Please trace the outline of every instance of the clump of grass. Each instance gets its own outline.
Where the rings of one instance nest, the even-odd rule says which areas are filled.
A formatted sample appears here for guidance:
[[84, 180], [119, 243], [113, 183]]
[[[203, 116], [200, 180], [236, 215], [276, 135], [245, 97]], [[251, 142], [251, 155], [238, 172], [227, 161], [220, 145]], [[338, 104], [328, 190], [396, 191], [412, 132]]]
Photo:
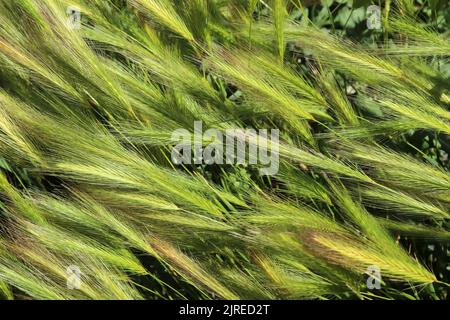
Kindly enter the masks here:
[[[382, 41], [370, 47], [321, 30], [312, 17], [304, 17], [309, 1], [228, 1], [186, 0], [74, 1], [22, 0], [0, 2], [0, 281], [0, 295], [6, 299], [310, 299], [373, 298], [366, 281], [368, 266], [377, 265], [384, 278], [379, 298], [427, 298], [427, 290], [418, 295], [415, 286], [441, 290], [432, 298], [445, 298], [448, 275], [430, 265], [424, 257], [408, 250], [414, 242], [425, 238], [448, 245], [449, 237], [450, 181], [449, 168], [400, 148], [411, 132], [432, 132], [447, 139], [450, 133], [449, 97], [444, 84], [449, 82], [434, 60], [445, 58], [450, 45], [447, 37], [419, 24], [411, 1], [386, 2], [384, 25], [390, 27], [384, 35], [396, 41]], [[272, 177], [260, 177], [256, 166], [177, 166], [170, 161], [171, 133], [178, 128], [192, 129], [194, 120], [201, 120], [207, 128], [280, 129], [280, 171]], [[80, 290], [71, 290], [66, 286], [68, 266], [78, 265], [82, 273]], [[80, 8], [83, 23], [80, 29], [69, 28], [66, 9], [70, 5]]]

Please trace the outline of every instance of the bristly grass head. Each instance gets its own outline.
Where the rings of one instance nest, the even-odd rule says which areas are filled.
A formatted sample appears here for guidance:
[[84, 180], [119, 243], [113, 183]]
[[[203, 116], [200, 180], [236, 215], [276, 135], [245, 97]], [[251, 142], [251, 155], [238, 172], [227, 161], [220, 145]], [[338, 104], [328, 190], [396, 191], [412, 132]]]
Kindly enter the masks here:
[[[436, 251], [418, 250], [419, 240], [441, 245], [446, 256], [448, 250], [450, 207], [449, 143], [450, 125], [448, 78], [449, 36], [423, 23], [423, 12], [410, 0], [384, 2], [382, 30], [360, 32], [367, 41], [349, 40], [346, 26], [349, 21], [359, 28], [364, 21], [355, 22], [353, 2], [341, 1], [333, 9], [313, 1], [275, 0], [264, 1], [208, 0], [19, 0], [0, 2], [0, 256], [0, 298], [13, 299], [298, 299], [447, 298], [448, 292], [440, 286], [450, 281]], [[179, 128], [193, 133], [194, 121], [201, 121], [206, 129], [277, 129], [279, 142], [260, 137], [243, 141], [247, 150], [262, 142], [279, 157], [279, 173], [261, 176], [258, 164], [173, 163], [171, 156], [173, 132]], [[381, 270], [381, 289], [375, 293], [365, 283], [371, 266]], [[344, 22], [337, 12], [351, 10]], [[77, 27], [68, 22], [79, 18]], [[430, 288], [418, 292], [414, 286]]]

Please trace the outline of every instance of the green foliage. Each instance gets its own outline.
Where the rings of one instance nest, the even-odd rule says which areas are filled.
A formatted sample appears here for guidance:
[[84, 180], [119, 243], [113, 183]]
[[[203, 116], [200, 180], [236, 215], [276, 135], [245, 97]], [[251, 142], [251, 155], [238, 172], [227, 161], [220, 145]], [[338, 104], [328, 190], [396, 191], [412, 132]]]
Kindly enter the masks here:
[[[8, 0], [0, 1], [0, 297], [12, 299], [447, 299], [450, 279], [450, 180], [448, 155], [450, 151], [449, 5], [447, 1], [418, 1], [182, 0]], [[178, 128], [192, 129], [195, 120], [201, 120], [205, 128], [280, 129], [280, 171], [275, 176], [261, 176], [257, 165], [175, 165], [170, 161], [171, 133]], [[370, 31], [366, 26], [366, 9], [371, 4], [381, 5], [382, 29]], [[366, 286], [368, 267], [375, 265], [381, 269], [382, 288], [375, 292]], [[79, 266], [82, 273], [80, 290], [71, 290], [66, 286], [68, 266]], [[79, 7], [83, 19], [80, 30], [68, 27], [67, 6]]]

